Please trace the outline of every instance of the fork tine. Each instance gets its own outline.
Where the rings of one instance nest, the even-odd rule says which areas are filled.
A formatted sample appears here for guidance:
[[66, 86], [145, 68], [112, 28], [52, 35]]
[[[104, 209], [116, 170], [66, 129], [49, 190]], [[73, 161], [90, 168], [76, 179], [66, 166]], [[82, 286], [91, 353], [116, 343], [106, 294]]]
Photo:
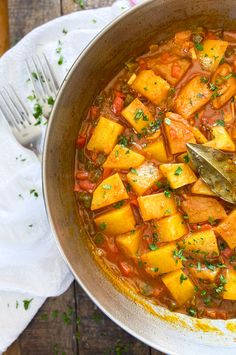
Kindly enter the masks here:
[[25, 121], [24, 117], [22, 117], [20, 113], [17, 109], [7, 90], [4, 87], [2, 93], [1, 91], [1, 96], [10, 115], [9, 119], [11, 119], [15, 124], [19, 126], [21, 123], [24, 127], [25, 123], [24, 121]]
[[46, 66], [45, 67], [47, 70], [49, 76], [50, 82], [51, 83], [53, 88], [54, 93], [55, 97], [59, 89], [59, 85], [55, 75], [51, 66], [48, 61], [47, 57], [46, 56], [44, 52], [43, 55], [44, 61]]
[[30, 61], [26, 59], [25, 61], [28, 72], [32, 83], [34, 88], [34, 91], [37, 97], [41, 102], [45, 102], [44, 97], [46, 96], [44, 92], [44, 89], [42, 85], [41, 76], [39, 72], [38, 74], [38, 70], [32, 57], [32, 63], [30, 63]]
[[20, 130], [17, 121], [16, 123], [16, 119], [9, 108], [5, 99], [1, 91], [0, 94], [0, 95], [2, 102], [5, 104], [1, 105], [0, 104], [0, 108], [5, 118], [12, 129], [16, 129], [19, 133]]
[[21, 117], [23, 117], [28, 123], [30, 125], [34, 123], [31, 118], [28, 110], [13, 87], [14, 86], [9, 85], [8, 95], [8, 97], [10, 92], [12, 98], [11, 100], [17, 108], [20, 113], [21, 113]]
[[[49, 63], [44, 53], [42, 56], [37, 55], [30, 60], [26, 60], [26, 64], [31, 80], [33, 84], [36, 95], [41, 102], [47, 102], [48, 97], [52, 97], [55, 99], [59, 86], [57, 80]], [[32, 74], [35, 73], [36, 75]]]

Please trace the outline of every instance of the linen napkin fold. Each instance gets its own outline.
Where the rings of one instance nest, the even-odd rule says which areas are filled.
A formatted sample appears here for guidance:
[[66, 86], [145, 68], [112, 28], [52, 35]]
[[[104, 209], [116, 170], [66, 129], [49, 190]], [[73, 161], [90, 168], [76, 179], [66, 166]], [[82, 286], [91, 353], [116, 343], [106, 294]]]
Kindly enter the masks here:
[[[73, 277], [58, 251], [49, 226], [43, 200], [41, 174], [41, 165], [36, 155], [31, 151], [21, 146], [16, 140], [0, 111], [0, 244], [0, 353], [6, 349], [18, 336], [28, 324], [47, 297], [61, 294], [68, 288], [72, 281]], [[0, 59], [0, 88], [11, 82], [23, 100], [29, 104], [28, 96], [32, 94], [32, 87], [28, 80], [28, 76], [24, 63], [25, 58], [29, 57], [34, 53], [45, 53], [49, 61], [53, 66], [59, 81], [63, 80], [73, 62], [94, 36], [106, 25], [121, 13], [128, 9], [132, 5], [127, 1], [122, 0], [114, 3], [112, 7], [78, 12], [56, 19], [34, 30]], [[61, 55], [62, 60], [58, 60]], [[31, 105], [33, 109], [34, 101]]]

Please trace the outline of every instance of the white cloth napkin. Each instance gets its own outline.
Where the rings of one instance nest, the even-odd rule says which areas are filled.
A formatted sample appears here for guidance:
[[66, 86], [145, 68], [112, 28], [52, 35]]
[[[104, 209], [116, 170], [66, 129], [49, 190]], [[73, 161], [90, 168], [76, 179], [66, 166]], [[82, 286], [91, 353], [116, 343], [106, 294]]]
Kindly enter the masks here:
[[[6, 349], [19, 335], [28, 324], [47, 297], [61, 294], [68, 288], [73, 278], [57, 249], [48, 223], [42, 194], [41, 165], [35, 154], [31, 151], [22, 147], [15, 139], [0, 112], [0, 236], [0, 353]], [[95, 10], [81, 11], [54, 20], [34, 30], [0, 59], [0, 88], [11, 82], [25, 102], [31, 104], [27, 98], [32, 92], [32, 87], [28, 80], [28, 76], [24, 63], [24, 59], [36, 53], [44, 52], [53, 66], [59, 80], [63, 79], [75, 59], [93, 37], [108, 23], [131, 6], [128, 1], [123, 0], [117, 2], [110, 7]], [[58, 65], [59, 56], [63, 56], [63, 64]], [[61, 48], [60, 53], [55, 50], [59, 47]]]

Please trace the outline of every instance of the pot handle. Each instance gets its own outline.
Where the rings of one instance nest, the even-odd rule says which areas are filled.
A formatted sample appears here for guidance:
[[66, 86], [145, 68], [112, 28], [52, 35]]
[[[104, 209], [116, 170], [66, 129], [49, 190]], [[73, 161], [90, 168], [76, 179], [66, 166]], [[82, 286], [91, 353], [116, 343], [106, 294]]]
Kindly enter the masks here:
[[9, 47], [9, 31], [8, 12], [8, 0], [0, 0], [0, 57]]

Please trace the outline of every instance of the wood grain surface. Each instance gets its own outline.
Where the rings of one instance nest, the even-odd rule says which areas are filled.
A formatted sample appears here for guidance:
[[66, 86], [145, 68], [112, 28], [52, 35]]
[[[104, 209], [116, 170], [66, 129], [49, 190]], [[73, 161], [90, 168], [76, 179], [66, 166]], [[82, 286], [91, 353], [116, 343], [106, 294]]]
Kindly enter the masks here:
[[[106, 355], [110, 354], [119, 355], [123, 354], [136, 355], [162, 355], [159, 351], [152, 349], [128, 334], [116, 325], [97, 308], [83, 291], [78, 284], [73, 283], [69, 289], [64, 294], [59, 297], [48, 299], [28, 327], [14, 344], [10, 347], [6, 353], [8, 355], [46, 355], [50, 354], [61, 355], [98, 355], [102, 354]], [[11, 45], [17, 43], [21, 38], [35, 27], [64, 14], [86, 9], [112, 5], [113, 0], [89, 0], [85, 1], [61, 0], [9, 0], [10, 28], [10, 35]]]

